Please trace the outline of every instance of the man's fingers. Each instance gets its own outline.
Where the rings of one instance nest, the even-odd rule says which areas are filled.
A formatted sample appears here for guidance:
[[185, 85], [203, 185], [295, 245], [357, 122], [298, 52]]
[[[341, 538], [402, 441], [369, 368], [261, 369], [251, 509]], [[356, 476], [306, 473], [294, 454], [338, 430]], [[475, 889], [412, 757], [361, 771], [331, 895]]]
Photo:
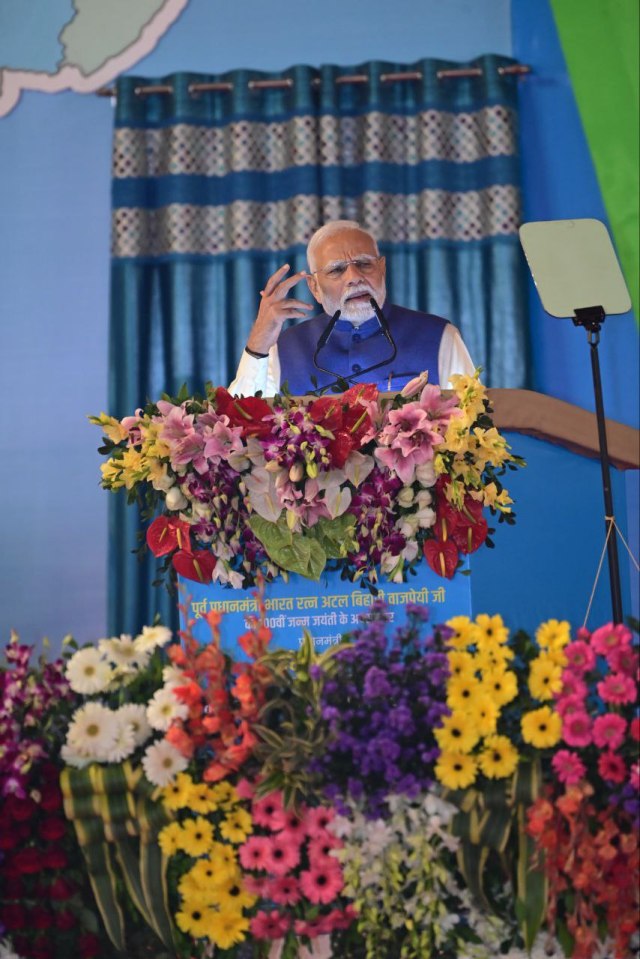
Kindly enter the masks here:
[[293, 287], [306, 277], [307, 273], [303, 270], [296, 273], [291, 276], [284, 279], [277, 285], [277, 293], [284, 295]]
[[313, 309], [313, 307], [305, 302], [294, 299], [287, 299], [280, 304], [278, 308], [287, 310], [294, 309], [299, 310], [308, 311]]
[[281, 280], [286, 274], [290, 268], [289, 264], [284, 264], [273, 274], [268, 279], [263, 292], [266, 295], [270, 295], [277, 286]]

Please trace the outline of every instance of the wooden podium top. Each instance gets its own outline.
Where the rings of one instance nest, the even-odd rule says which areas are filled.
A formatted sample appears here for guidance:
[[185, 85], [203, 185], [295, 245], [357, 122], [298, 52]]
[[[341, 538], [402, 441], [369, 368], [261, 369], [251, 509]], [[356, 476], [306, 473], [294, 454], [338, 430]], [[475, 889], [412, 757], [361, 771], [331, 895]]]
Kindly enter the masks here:
[[[600, 458], [596, 414], [566, 402], [543, 394], [527, 390], [494, 388], [486, 390], [494, 410], [494, 423], [499, 430], [520, 432], [564, 447], [581, 455]], [[620, 469], [640, 469], [640, 431], [608, 418], [606, 422], [607, 444], [610, 463]]]

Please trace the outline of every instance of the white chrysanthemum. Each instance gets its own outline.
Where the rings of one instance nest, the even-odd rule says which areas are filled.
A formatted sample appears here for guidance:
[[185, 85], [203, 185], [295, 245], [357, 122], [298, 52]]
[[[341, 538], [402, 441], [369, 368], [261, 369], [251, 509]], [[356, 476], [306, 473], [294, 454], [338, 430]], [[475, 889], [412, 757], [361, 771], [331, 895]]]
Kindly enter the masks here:
[[184, 719], [188, 714], [188, 707], [177, 700], [171, 688], [162, 688], [156, 692], [147, 707], [147, 719], [153, 729], [164, 731], [168, 730], [174, 719]]
[[104, 761], [115, 744], [118, 735], [119, 723], [116, 714], [100, 703], [89, 703], [77, 710], [73, 717], [67, 733], [67, 743], [71, 749], [81, 756], [96, 761]]
[[116, 715], [120, 723], [124, 723], [130, 725], [133, 733], [134, 741], [136, 747], [143, 745], [149, 738], [152, 734], [152, 729], [148, 722], [146, 712], [146, 707], [141, 704], [130, 703], [122, 706], [118, 709]]
[[99, 647], [104, 656], [117, 667], [123, 668], [127, 671], [140, 669], [146, 666], [150, 657], [150, 652], [138, 646], [135, 640], [129, 634], [123, 634], [119, 637], [114, 637], [110, 639], [105, 639], [100, 641]]
[[61, 757], [66, 765], [81, 769], [86, 767], [90, 763], [90, 759], [79, 754], [66, 743], [61, 747]]
[[170, 783], [176, 775], [187, 767], [189, 761], [166, 740], [162, 740], [148, 747], [142, 761], [143, 767], [148, 780], [155, 785], [164, 787]]
[[18, 953], [15, 952], [11, 944], [8, 940], [2, 940], [0, 943], [0, 959], [21, 959]]
[[136, 745], [132, 725], [119, 721], [115, 742], [106, 754], [105, 761], [111, 763], [118, 763], [129, 757], [134, 752]]
[[172, 638], [172, 634], [171, 630], [164, 626], [160, 625], [150, 627], [144, 626], [140, 635], [136, 637], [135, 643], [137, 648], [143, 651], [151, 651], [156, 648], [163, 647]]
[[105, 691], [112, 680], [112, 671], [109, 665], [100, 654], [99, 650], [93, 647], [87, 647], [76, 652], [67, 663], [66, 676], [73, 690], [78, 693], [85, 695], [90, 695]]

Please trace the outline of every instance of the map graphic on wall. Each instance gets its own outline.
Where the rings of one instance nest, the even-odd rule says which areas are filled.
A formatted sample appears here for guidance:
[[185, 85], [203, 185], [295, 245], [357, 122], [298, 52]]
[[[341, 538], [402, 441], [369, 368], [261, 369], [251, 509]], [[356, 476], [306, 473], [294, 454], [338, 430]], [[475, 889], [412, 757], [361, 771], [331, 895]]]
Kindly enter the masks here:
[[10, 112], [17, 103], [23, 90], [34, 90], [52, 93], [68, 90], [84, 93], [93, 92], [132, 66], [149, 53], [186, 7], [188, 0], [46, 0], [0, 0], [0, 118]]

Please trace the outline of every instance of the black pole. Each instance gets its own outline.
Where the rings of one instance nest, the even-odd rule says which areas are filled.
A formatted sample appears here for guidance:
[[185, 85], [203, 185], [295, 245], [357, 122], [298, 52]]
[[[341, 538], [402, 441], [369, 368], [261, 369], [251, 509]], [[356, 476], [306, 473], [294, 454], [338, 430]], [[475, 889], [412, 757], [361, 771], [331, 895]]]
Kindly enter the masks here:
[[607, 536], [607, 546], [613, 622], [622, 623], [623, 616], [615, 518], [612, 493], [603, 398], [598, 349], [601, 326], [605, 318], [604, 308], [594, 307], [575, 309], [574, 325], [585, 327], [587, 331], [590, 350], [595, 399], [605, 513], [605, 528]]

